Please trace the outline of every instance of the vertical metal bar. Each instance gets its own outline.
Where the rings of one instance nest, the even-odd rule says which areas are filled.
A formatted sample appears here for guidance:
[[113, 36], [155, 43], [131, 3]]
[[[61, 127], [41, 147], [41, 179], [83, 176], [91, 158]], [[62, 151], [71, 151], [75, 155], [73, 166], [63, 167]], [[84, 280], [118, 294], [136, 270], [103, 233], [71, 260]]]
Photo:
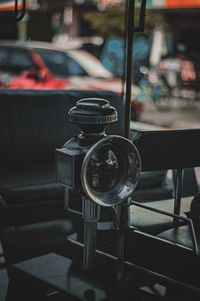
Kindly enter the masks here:
[[[180, 213], [181, 200], [182, 194], [182, 186], [183, 174], [183, 170], [181, 169], [177, 169], [175, 172], [175, 188], [174, 205], [174, 214], [179, 215]], [[178, 226], [179, 222], [175, 217], [173, 220], [175, 226]]]
[[96, 245], [97, 227], [97, 223], [99, 215], [99, 206], [94, 203], [93, 201], [83, 198], [83, 208], [82, 215], [84, 222], [84, 233], [83, 254], [83, 269], [87, 271], [91, 271], [94, 270], [95, 264], [95, 251]]
[[18, 0], [15, 0], [15, 11], [17, 17], [18, 14]]
[[130, 112], [131, 100], [132, 80], [132, 75], [133, 55], [133, 40], [134, 30], [133, 32], [134, 24], [135, 3], [135, 0], [127, 0], [127, 4], [126, 13], [127, 17], [126, 32], [126, 40], [125, 38], [126, 44], [125, 67], [125, 98], [124, 102], [125, 108], [125, 138], [129, 138], [130, 123], [131, 117], [131, 110]]
[[69, 193], [69, 188], [65, 186], [64, 189], [64, 208], [65, 210], [69, 209], [69, 198], [70, 200]]
[[117, 261], [116, 265], [117, 269], [117, 289], [119, 294], [122, 295], [123, 295], [124, 289], [124, 276], [125, 270], [124, 272], [125, 266], [125, 234], [124, 230], [119, 229], [117, 233]]
[[124, 289], [124, 285], [125, 275], [124, 277], [125, 269], [125, 234], [130, 225], [129, 226], [130, 220], [129, 216], [130, 210], [129, 212], [130, 209], [128, 201], [125, 201], [120, 207], [119, 227], [117, 235], [117, 267], [116, 265], [117, 271], [117, 282], [118, 294], [123, 295]]
[[189, 219], [189, 225], [191, 233], [192, 241], [193, 245], [193, 249], [197, 256], [198, 254], [199, 256], [198, 242], [197, 244], [196, 236], [192, 220]]
[[144, 31], [145, 19], [146, 4], [146, 0], [142, 0], [140, 12], [139, 25], [139, 31]]
[[22, 8], [20, 13], [19, 15], [18, 4], [18, 0], [15, 0], [15, 12], [17, 21], [21, 21], [25, 15], [26, 11], [26, 0], [22, 0]]

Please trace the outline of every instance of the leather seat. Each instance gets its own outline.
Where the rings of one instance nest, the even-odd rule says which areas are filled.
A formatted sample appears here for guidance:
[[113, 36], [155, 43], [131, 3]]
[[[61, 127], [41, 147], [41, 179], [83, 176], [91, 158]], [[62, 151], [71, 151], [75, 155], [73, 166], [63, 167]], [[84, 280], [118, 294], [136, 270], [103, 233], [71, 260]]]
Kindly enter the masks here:
[[[156, 235], [161, 232], [171, 228], [173, 225], [173, 218], [169, 216], [163, 215], [159, 213], [147, 210], [148, 209], [141, 208], [133, 205], [130, 207], [130, 211], [131, 217], [130, 216], [131, 226], [132, 226], [150, 234]], [[166, 199], [168, 200], [164, 200], [148, 202], [148, 206], [157, 209], [161, 209], [166, 212], [173, 213], [174, 200], [172, 199]], [[189, 198], [183, 198], [181, 204], [180, 215], [184, 217], [186, 217], [190, 209], [190, 205], [191, 201]], [[184, 222], [180, 221], [180, 225]]]
[[6, 260], [6, 264], [8, 273], [10, 274], [12, 270], [11, 266], [14, 263], [47, 253], [51, 252], [55, 252], [65, 256], [71, 257], [73, 253], [71, 246], [67, 240], [67, 236], [71, 234], [75, 231], [72, 221], [66, 218], [64, 219], [56, 219], [49, 221], [41, 222], [30, 224], [20, 225], [16, 226], [16, 225], [6, 227], [2, 235], [2, 243], [4, 251], [4, 255]]
[[[182, 204], [182, 180], [183, 178], [182, 169], [192, 168], [199, 165], [199, 158], [200, 146], [197, 142], [200, 138], [200, 129], [187, 129], [181, 130], [150, 130], [134, 131], [133, 140], [141, 156], [142, 172], [163, 171], [173, 169], [176, 175], [175, 180], [175, 185], [171, 201], [167, 200], [166, 199], [160, 202], [156, 201], [152, 203], [148, 201], [148, 206], [174, 214], [183, 214], [181, 207], [181, 205], [186, 208], [185, 212], [189, 211], [190, 203]], [[143, 231], [154, 234], [158, 234], [158, 233], [174, 226], [173, 218], [162, 215], [159, 214], [146, 209], [140, 208], [140, 204], [135, 204], [132, 209], [132, 213], [131, 224], [135, 227]], [[196, 184], [196, 190], [192, 193], [196, 193], [198, 188]], [[134, 199], [134, 193], [133, 195], [133, 201]]]
[[0, 200], [0, 205], [2, 212], [2, 223], [10, 225], [36, 222], [62, 217], [64, 214], [63, 210], [64, 206], [64, 192], [63, 188], [60, 184], [56, 183], [55, 170], [51, 165], [42, 165], [40, 166], [32, 166], [17, 168], [1, 169], [0, 174], [0, 193], [2, 197]]
[[[178, 226], [180, 227], [170, 229], [159, 234], [158, 237], [162, 238], [170, 242], [172, 242], [176, 244], [179, 244], [188, 248], [193, 249], [194, 247], [193, 243], [190, 229], [188, 225], [184, 225], [182, 226]], [[196, 237], [198, 246], [200, 246], [200, 236], [198, 236]]]
[[[168, 231], [161, 232], [158, 236], [176, 244], [180, 244], [189, 248], [194, 248], [194, 244], [192, 238], [191, 231], [188, 225], [183, 225], [185, 226], [181, 226], [169, 229]], [[190, 207], [186, 214], [192, 221], [194, 229], [194, 232], [198, 247], [200, 250], [200, 192], [198, 192], [193, 198], [191, 201]]]

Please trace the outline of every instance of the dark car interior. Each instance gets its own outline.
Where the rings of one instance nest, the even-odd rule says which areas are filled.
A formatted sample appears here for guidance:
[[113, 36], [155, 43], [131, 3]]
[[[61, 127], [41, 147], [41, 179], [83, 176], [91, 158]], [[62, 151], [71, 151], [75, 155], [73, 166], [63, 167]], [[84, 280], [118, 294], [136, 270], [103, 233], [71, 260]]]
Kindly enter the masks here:
[[[69, 121], [68, 111], [74, 106], [79, 99], [87, 97], [106, 98], [120, 113], [118, 122], [108, 126], [107, 134], [123, 135], [124, 129], [124, 109], [122, 99], [114, 93], [105, 91], [71, 91], [57, 90], [45, 91], [19, 90], [11, 91], [3, 89], [0, 92], [1, 111], [0, 126], [1, 145], [0, 154], [1, 167], [0, 178], [0, 203], [1, 239], [7, 272], [11, 280], [13, 276], [13, 264], [51, 252], [70, 258], [74, 257], [74, 246], [68, 236], [82, 231], [82, 222], [80, 217], [73, 213], [80, 210], [80, 193], [72, 191], [69, 196], [65, 196], [65, 189], [56, 181], [55, 158], [55, 149], [62, 146], [68, 139], [78, 134], [80, 130]], [[180, 188], [176, 181], [174, 183], [167, 180], [167, 170], [171, 169], [180, 170], [185, 169], [185, 182], [193, 167], [199, 165], [199, 147], [197, 143], [200, 134], [199, 130], [140, 131], [132, 129], [132, 140], [139, 150], [142, 164], [142, 172], [136, 189], [132, 197], [131, 212], [131, 227], [136, 230], [128, 233], [127, 256], [131, 261], [146, 262], [146, 258], [150, 258], [151, 268], [159, 266], [165, 275], [166, 265], [157, 257], [159, 252], [164, 252], [156, 240], [148, 241], [153, 236], [161, 237], [167, 240], [178, 236], [181, 242], [185, 240], [190, 241], [185, 235], [190, 236], [186, 220], [180, 218], [179, 224], [181, 233], [174, 233], [174, 220], [173, 215], [163, 218], [161, 211], [180, 214], [186, 217], [190, 210], [190, 203], [187, 199], [180, 202], [178, 195]], [[100, 247], [111, 253], [115, 244], [115, 233], [111, 231], [99, 231], [98, 238]], [[194, 195], [199, 189], [194, 184], [191, 191], [183, 189], [182, 196]], [[66, 197], [70, 198], [74, 211], [68, 212], [64, 209]], [[179, 200], [179, 204], [174, 207], [174, 198]], [[170, 269], [169, 275], [173, 274], [174, 270]], [[108, 209], [105, 216], [111, 214]], [[190, 141], [186, 146], [184, 140]], [[186, 229], [187, 234], [182, 230]], [[154, 247], [158, 249], [156, 253]], [[169, 250], [173, 254], [174, 250]], [[158, 260], [157, 265], [154, 260]], [[192, 242], [189, 247], [193, 246]]]
[[[78, 128], [71, 124], [68, 119], [68, 112], [78, 99], [95, 94], [96, 96], [108, 98], [110, 102], [122, 112], [123, 108], [121, 98], [113, 93], [108, 92], [62, 91], [42, 91], [16, 90], [15, 92], [7, 90], [1, 90], [1, 130], [1, 139], [2, 143], [1, 152], [1, 183], [0, 187], [1, 195], [1, 222], [3, 245], [6, 251], [5, 253], [8, 267], [14, 262], [18, 261], [46, 250], [55, 244], [58, 248], [58, 237], [54, 239], [50, 230], [52, 222], [63, 231], [67, 231], [65, 237], [73, 231], [72, 223], [67, 218], [64, 208], [64, 189], [60, 184], [56, 183], [55, 172], [55, 151], [56, 147], [62, 146], [65, 141], [78, 133]], [[171, 186], [168, 191], [164, 186], [165, 173], [159, 172], [149, 175], [146, 172], [137, 186], [136, 198], [140, 198], [144, 190], [152, 189], [152, 196], [158, 194], [168, 197], [171, 195]], [[119, 114], [119, 121], [116, 125], [112, 125], [107, 131], [113, 134], [122, 134], [124, 125], [123, 114]], [[40, 243], [34, 242], [33, 236], [37, 242], [39, 232], [44, 238], [40, 237]], [[59, 243], [66, 247], [65, 239]], [[34, 236], [29, 235], [29, 227]], [[9, 237], [15, 238], [11, 242]]]

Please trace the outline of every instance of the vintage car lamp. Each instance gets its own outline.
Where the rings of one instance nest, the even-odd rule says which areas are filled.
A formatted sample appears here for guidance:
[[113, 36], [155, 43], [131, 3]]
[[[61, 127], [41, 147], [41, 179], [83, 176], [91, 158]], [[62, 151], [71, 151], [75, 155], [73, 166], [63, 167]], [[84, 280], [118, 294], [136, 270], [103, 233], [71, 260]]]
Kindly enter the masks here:
[[[117, 121], [118, 117], [115, 108], [111, 106], [107, 100], [96, 98], [86, 98], [78, 101], [74, 107], [73, 106], [69, 112], [70, 121], [78, 125], [81, 130], [81, 134], [66, 142], [62, 148], [56, 150], [57, 172], [57, 180], [68, 189], [77, 190], [82, 194], [82, 217], [84, 221], [83, 256], [83, 269], [89, 271], [94, 269], [96, 241], [97, 223], [100, 217], [100, 212], [102, 207], [112, 207], [116, 209], [115, 212], [120, 212], [120, 208], [127, 200], [133, 192], [138, 181], [141, 167], [140, 158], [136, 147], [127, 139], [123, 137], [115, 135], [105, 135], [105, 129], [108, 125]], [[120, 228], [120, 221], [116, 226]]]

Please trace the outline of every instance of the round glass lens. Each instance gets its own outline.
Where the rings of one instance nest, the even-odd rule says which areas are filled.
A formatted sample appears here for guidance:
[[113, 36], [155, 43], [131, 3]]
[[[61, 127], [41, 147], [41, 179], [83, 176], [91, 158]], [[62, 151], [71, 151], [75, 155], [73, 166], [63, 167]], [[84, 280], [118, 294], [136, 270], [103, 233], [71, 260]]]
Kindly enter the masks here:
[[122, 165], [122, 156], [119, 151], [117, 153], [113, 148], [106, 146], [104, 146], [95, 152], [92, 156], [88, 165], [87, 172], [86, 174], [88, 183], [90, 187], [94, 190], [98, 192], [105, 192], [110, 190], [116, 186], [119, 183], [122, 176], [123, 170]]

